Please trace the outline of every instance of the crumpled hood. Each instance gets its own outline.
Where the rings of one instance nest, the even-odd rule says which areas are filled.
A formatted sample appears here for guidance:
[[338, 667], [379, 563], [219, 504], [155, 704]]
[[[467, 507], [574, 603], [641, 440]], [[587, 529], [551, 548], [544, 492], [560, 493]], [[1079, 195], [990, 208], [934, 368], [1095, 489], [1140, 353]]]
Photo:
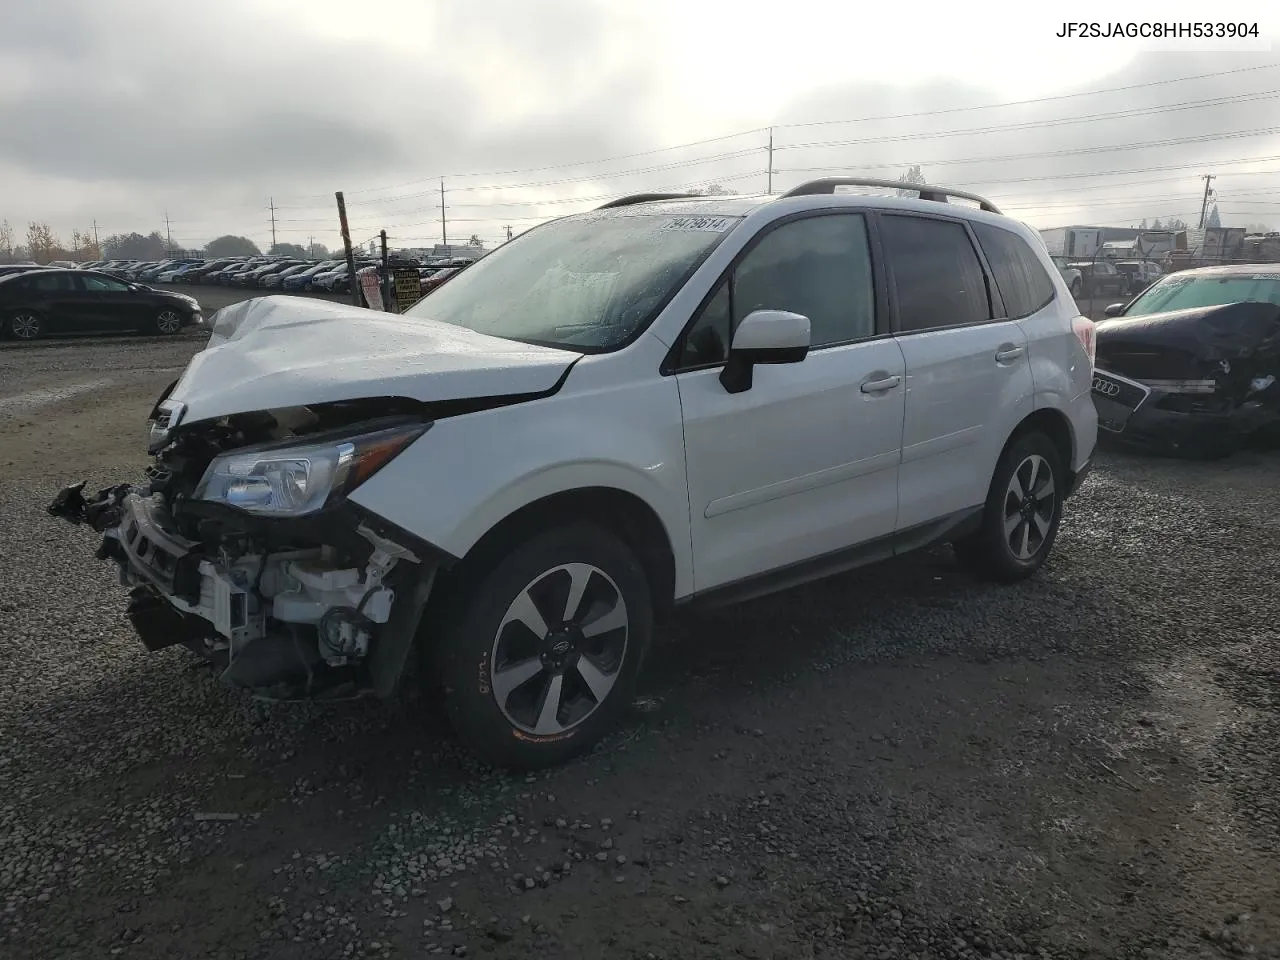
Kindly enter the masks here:
[[210, 320], [214, 329], [208, 346], [193, 358], [169, 397], [186, 405], [183, 423], [260, 410], [376, 397], [403, 397], [423, 402], [536, 393], [552, 389], [580, 354], [491, 337], [451, 325], [303, 297], [271, 296], [246, 300], [218, 311]]

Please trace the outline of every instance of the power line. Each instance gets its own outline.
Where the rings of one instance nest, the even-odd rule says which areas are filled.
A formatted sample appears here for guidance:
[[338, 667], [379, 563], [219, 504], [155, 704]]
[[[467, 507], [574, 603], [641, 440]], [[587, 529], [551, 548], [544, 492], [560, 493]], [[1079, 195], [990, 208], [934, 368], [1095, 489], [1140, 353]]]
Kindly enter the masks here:
[[1115, 119], [1128, 119], [1139, 116], [1221, 106], [1229, 104], [1280, 98], [1280, 89], [1250, 94], [1191, 101], [1146, 108], [1133, 108], [1121, 111], [1037, 121], [1028, 121], [948, 131], [887, 135], [849, 140], [801, 143], [778, 146], [775, 150], [810, 149], [824, 149], [834, 147], [925, 139], [939, 139], [960, 136], [969, 136], [1097, 122]]
[[[1093, 115], [1077, 118], [1065, 118], [944, 132], [889, 135], [852, 141], [833, 141], [775, 146], [773, 150], [817, 149], [866, 144], [989, 134], [1003, 130], [1023, 130], [1046, 126], [1091, 122], [1100, 119], [1128, 119], [1154, 113], [1280, 97], [1280, 89], [1257, 94], [1123, 111], [1109, 115]], [[472, 185], [452, 188], [448, 192], [494, 191], [535, 188], [585, 182], [596, 182], [607, 179], [676, 169], [756, 155], [755, 148], [746, 150], [660, 165], [595, 175], [525, 183]], [[1062, 156], [1170, 145], [1280, 133], [1280, 127], [1272, 127], [1126, 145], [1056, 150], [1048, 153], [1013, 155], [1005, 157], [979, 158], [979, 161], [1011, 159], [1038, 159], [1050, 156]], [[865, 165], [880, 166], [941, 165], [975, 161], [954, 160], [914, 161], [906, 163]], [[362, 201], [364, 205], [388, 203], [419, 197], [426, 194], [409, 194], [404, 196]], [[775, 172], [816, 172], [842, 168], [828, 166], [819, 168], [794, 168]]]
[[[991, 109], [998, 109], [1083, 98], [1273, 69], [1280, 64], [1265, 64], [1113, 87], [1014, 101], [1007, 101], [960, 107], [946, 108], [902, 114], [816, 121], [773, 125], [778, 128], [795, 129], [814, 126], [846, 124], [937, 116]], [[649, 156], [766, 133], [769, 127], [758, 127], [713, 137], [663, 147], [600, 158], [497, 171], [487, 171], [443, 175], [448, 179], [478, 176], [497, 177], [598, 165]], [[364, 188], [348, 193], [361, 194], [397, 189], [437, 180], [442, 174], [434, 174], [417, 179], [396, 184]], [[328, 194], [298, 196], [292, 199], [327, 199]]]
[[[899, 168], [912, 165], [929, 166], [933, 167], [975, 163], [989, 163], [1086, 155], [1142, 149], [1263, 136], [1270, 136], [1280, 133], [1280, 126], [1150, 141], [1127, 144], [1102, 145], [1080, 148], [1072, 148], [1021, 154], [1006, 154], [993, 156], [927, 160], [915, 160], [908, 162], [862, 164], [858, 166], [877, 168]], [[849, 165], [835, 167], [831, 166], [792, 168], [781, 171], [788, 173], [810, 173], [849, 169]]]
[[1255, 66], [1109, 88], [991, 104], [951, 108], [892, 115], [882, 115], [839, 120], [825, 120], [802, 123], [776, 124], [778, 128], [794, 128], [906, 119], [1008, 107], [1032, 105], [1147, 88], [1183, 82], [1278, 68], [1280, 63]]

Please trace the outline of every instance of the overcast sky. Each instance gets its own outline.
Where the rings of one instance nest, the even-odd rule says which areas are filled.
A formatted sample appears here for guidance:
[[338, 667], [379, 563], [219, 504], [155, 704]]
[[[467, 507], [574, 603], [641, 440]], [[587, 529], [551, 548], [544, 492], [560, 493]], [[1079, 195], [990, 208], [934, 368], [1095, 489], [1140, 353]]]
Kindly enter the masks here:
[[[917, 163], [931, 183], [968, 185], [1034, 225], [1133, 223], [1144, 217], [1197, 217], [1203, 173], [1214, 173], [1223, 223], [1280, 225], [1280, 125], [1280, 21], [1280, 5], [1270, 0], [1237, 0], [1229, 19], [1259, 26], [1260, 40], [1156, 51], [1152, 41], [1058, 39], [1064, 9], [1033, 11], [1029, 4], [974, 1], [929, 13], [927, 5], [881, 5], [877, 12], [826, 2], [551, 0], [372, 0], [356, 5], [328, 0], [120, 0], [35, 0], [8, 4], [0, 18], [0, 212], [22, 236], [29, 219], [47, 220], [63, 240], [97, 220], [99, 234], [163, 229], [167, 211], [175, 240], [194, 245], [228, 232], [270, 243], [269, 199], [276, 203], [279, 240], [337, 243], [333, 190], [346, 190], [357, 242], [385, 227], [397, 246], [440, 240], [439, 177], [444, 175], [451, 240], [477, 234], [488, 241], [619, 193], [720, 184], [748, 194], [766, 190], [768, 127], [774, 127], [774, 190], [839, 172], [894, 178]], [[1212, 20], [1203, 3], [1167, 2], [1156, 5], [1072, 4], [1072, 16], [1084, 20]]]

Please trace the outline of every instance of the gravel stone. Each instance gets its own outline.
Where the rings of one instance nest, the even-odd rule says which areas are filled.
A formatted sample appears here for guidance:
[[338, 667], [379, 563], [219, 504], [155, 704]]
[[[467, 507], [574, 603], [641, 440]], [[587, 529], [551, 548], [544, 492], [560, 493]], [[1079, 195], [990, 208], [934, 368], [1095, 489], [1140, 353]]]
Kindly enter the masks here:
[[[130, 337], [0, 345], [0, 956], [8, 960], [95, 960], [99, 957], [364, 958], [373, 956], [692, 955], [1045, 959], [1274, 955], [1280, 922], [1266, 895], [1280, 888], [1280, 696], [1280, 453], [1253, 449], [1212, 464], [1102, 452], [1085, 487], [1068, 503], [1053, 557], [1031, 581], [998, 588], [976, 581], [945, 546], [719, 611], [679, 611], [658, 631], [643, 684], [657, 711], [637, 711], [592, 755], [530, 779], [493, 770], [464, 751], [433, 718], [414, 683], [392, 703], [268, 704], [231, 690], [181, 647], [145, 652], [123, 616], [126, 596], [108, 565], [92, 559], [100, 538], [47, 517], [43, 508], [59, 486], [83, 478], [92, 490], [141, 475], [145, 413], [202, 342], [186, 336], [164, 341]], [[593, 857], [614, 868], [615, 888], [572, 864]], [[196, 821], [195, 813], [237, 813], [239, 818]], [[620, 906], [648, 890], [642, 911]], [[233, 294], [195, 289], [202, 301]]]

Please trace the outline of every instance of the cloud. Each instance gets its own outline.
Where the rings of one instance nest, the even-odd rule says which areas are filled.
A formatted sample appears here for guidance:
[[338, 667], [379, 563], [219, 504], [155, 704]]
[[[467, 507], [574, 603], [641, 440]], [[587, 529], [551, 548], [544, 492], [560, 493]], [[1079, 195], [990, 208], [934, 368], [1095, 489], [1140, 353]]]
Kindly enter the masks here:
[[[823, 12], [810, 0], [793, 0], [787, 9], [746, 0], [729, 12], [692, 0], [658, 0], [635, 8], [605, 0], [488, 0], [483, 4], [387, 0], [353, 9], [337, 0], [100, 3], [87, 0], [47, 0], [6, 9], [0, 46], [0, 214], [16, 223], [43, 218], [65, 235], [97, 218], [105, 233], [160, 228], [167, 211], [176, 235], [194, 243], [228, 231], [270, 242], [268, 199], [274, 199], [280, 239], [335, 243], [334, 189], [346, 190], [356, 240], [383, 228], [406, 243], [439, 239], [439, 177], [445, 175], [451, 234], [492, 237], [615, 194], [718, 182], [747, 193], [765, 189], [767, 125], [774, 124], [776, 188], [837, 171], [894, 177], [917, 162], [931, 181], [971, 185], [1038, 223], [1130, 220], [1195, 208], [1199, 174], [1226, 160], [1280, 154], [1280, 137], [1219, 138], [1215, 135], [1267, 126], [1278, 100], [1263, 98], [1070, 124], [1009, 129], [1010, 125], [1280, 90], [1280, 69], [1141, 87], [1156, 80], [1278, 62], [1273, 54], [1141, 54], [1123, 44], [1080, 48], [1014, 37], [1014, 20], [957, 18], [943, 44], [859, 12]], [[1236, 174], [1244, 165], [1214, 167], [1226, 211], [1232, 193], [1265, 221], [1265, 189], [1280, 179]], [[1133, 90], [991, 109], [935, 113], [996, 102], [1122, 86]], [[1203, 142], [1096, 153], [1070, 151], [1192, 136], [1212, 136]], [[1028, 63], [1043, 55], [1045, 70], [995, 70], [1002, 49]], [[1182, 171], [1088, 178], [1077, 175], [1178, 165]], [[789, 125], [890, 114], [926, 115], [849, 124]], [[1053, 26], [1050, 19], [1016, 29], [1036, 38]], [[974, 59], [980, 40], [996, 48], [990, 57]], [[655, 148], [704, 139], [710, 141], [668, 152]], [[920, 138], [962, 129], [961, 136]]]
[[[1074, 85], [1037, 102], [994, 109], [968, 109], [999, 101], [984, 90], [962, 84], [908, 86], [881, 84], [837, 85], [807, 92], [782, 109], [785, 120], [802, 125], [817, 118], [906, 116], [902, 119], [776, 128], [778, 179], [784, 187], [804, 179], [840, 173], [893, 179], [915, 163], [932, 183], [967, 186], [996, 198], [1011, 212], [1038, 222], [1126, 222], [1148, 216], [1190, 215], [1199, 211], [1200, 173], [1218, 172], [1224, 207], [1234, 191], [1238, 209], [1246, 209], [1259, 185], [1280, 186], [1280, 159], [1251, 165], [1231, 162], [1252, 157], [1280, 157], [1280, 131], [1273, 129], [1280, 93], [1280, 59], [1271, 54], [1162, 53], [1143, 56], [1086, 85]], [[1267, 179], [1237, 171], [1261, 167], [1276, 173]], [[1097, 89], [1132, 88], [1095, 96], [1072, 96]], [[1202, 79], [1169, 83], [1168, 79], [1198, 76]], [[1231, 136], [1244, 131], [1270, 131], [1247, 136]], [[1239, 70], [1223, 77], [1201, 75]]]

